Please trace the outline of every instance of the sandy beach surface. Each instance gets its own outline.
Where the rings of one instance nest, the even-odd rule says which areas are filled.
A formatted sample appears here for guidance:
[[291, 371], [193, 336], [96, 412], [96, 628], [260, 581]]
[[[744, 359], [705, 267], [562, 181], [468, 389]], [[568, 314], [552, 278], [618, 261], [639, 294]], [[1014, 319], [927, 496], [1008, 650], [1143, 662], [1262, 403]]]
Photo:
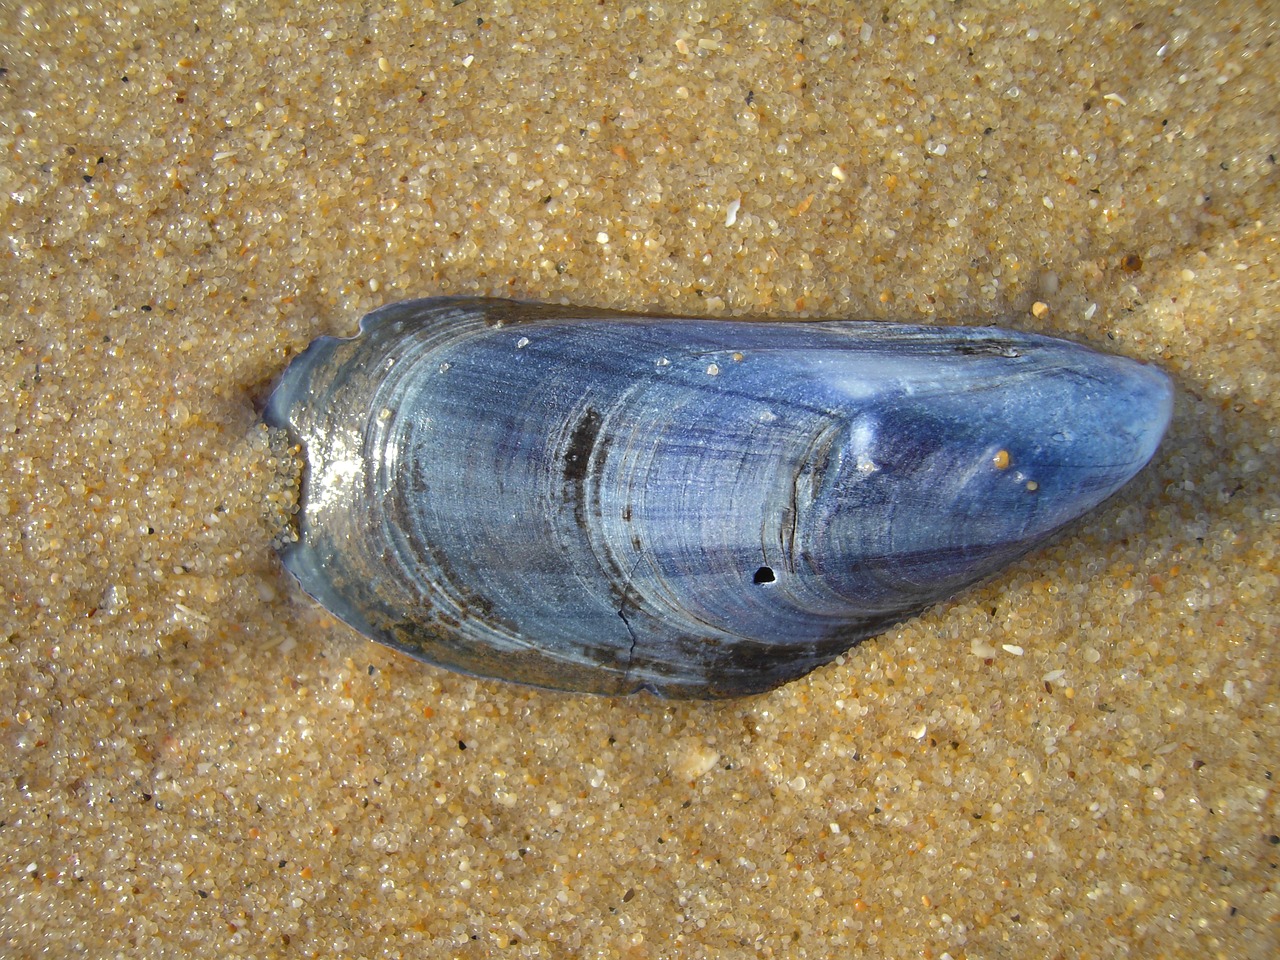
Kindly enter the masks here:
[[[1277, 312], [1280, 301], [1280, 11], [1275, 4], [701, 3], [0, 3], [0, 954], [12, 957], [536, 957], [1269, 958], [1280, 954], [1280, 684], [1276, 666], [1280, 515]], [[260, 403], [287, 362], [318, 335], [352, 335], [362, 314], [388, 301], [445, 292], [696, 314], [990, 321], [1076, 340], [1163, 367], [1177, 383], [1174, 423], [1152, 466], [1103, 507], [1000, 575], [770, 695], [713, 704], [563, 695], [449, 674], [370, 643], [300, 593], [271, 549], [296, 501], [299, 468], [287, 437], [260, 424]]]

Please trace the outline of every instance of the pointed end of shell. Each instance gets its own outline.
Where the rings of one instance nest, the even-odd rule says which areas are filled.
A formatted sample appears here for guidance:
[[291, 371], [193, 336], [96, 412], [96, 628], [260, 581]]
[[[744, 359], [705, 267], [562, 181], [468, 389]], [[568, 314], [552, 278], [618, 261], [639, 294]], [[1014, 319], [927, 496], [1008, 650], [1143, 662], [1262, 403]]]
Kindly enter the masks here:
[[1140, 459], [1135, 473], [1148, 463], [1156, 452], [1172, 421], [1174, 398], [1174, 387], [1170, 377], [1154, 366], [1138, 365], [1133, 374], [1134, 388], [1135, 428], [1139, 434], [1140, 440], [1137, 446]]
[[[1083, 422], [1082, 427], [1097, 451], [1096, 480], [1105, 490], [1100, 500], [1117, 491], [1133, 479], [1153, 458], [1172, 420], [1174, 391], [1171, 379], [1157, 367], [1122, 358], [1108, 357], [1112, 368], [1105, 384], [1105, 402], [1083, 404], [1092, 423]], [[1081, 508], [1081, 513], [1090, 508], [1090, 504]]]

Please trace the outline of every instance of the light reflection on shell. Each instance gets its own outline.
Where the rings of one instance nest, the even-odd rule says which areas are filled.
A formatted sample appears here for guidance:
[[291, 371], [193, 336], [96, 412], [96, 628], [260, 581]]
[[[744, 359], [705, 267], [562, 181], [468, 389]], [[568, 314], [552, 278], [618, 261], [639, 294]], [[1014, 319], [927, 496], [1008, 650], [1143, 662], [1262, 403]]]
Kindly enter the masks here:
[[807, 673], [863, 639], [994, 572], [1115, 492], [1152, 457], [1171, 415], [1171, 385], [1159, 370], [1056, 339], [987, 327], [931, 327], [846, 321], [780, 322], [662, 318], [496, 300], [440, 298], [393, 304], [368, 315], [354, 339], [319, 339], [291, 363], [267, 405], [266, 422], [291, 430], [306, 458], [297, 540], [283, 549], [284, 563], [313, 598], [365, 635], [452, 670], [554, 688], [612, 695], [647, 689], [671, 697], [720, 698], [761, 692]]

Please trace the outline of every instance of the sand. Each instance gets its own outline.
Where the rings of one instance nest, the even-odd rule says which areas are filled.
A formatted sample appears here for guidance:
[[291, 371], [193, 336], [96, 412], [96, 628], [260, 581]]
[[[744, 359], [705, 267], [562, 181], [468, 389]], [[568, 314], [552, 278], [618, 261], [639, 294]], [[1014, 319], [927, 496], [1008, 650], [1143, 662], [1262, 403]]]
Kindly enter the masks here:
[[[813, 3], [435, 4], [0, 4], [0, 953], [7, 956], [280, 957], [1273, 957], [1280, 949], [1277, 624], [1278, 435], [1280, 52], [1274, 4], [1222, 4], [1208, 12], [1153, 4]], [[1177, 381], [1175, 421], [1153, 465], [1111, 502], [1001, 575], [768, 696], [711, 705], [554, 694], [448, 674], [369, 643], [297, 591], [271, 549], [297, 492], [289, 440], [258, 423], [270, 381], [316, 335], [354, 333], [360, 315], [386, 301], [437, 293], [480, 294], [693, 314], [997, 320], [1162, 365]]]

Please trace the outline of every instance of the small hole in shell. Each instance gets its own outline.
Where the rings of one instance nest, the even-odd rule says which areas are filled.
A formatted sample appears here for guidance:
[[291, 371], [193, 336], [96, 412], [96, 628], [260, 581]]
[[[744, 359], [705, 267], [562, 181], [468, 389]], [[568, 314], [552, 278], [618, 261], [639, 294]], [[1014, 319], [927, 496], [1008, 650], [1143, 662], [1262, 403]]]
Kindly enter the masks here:
[[771, 583], [775, 582], [776, 578], [774, 572], [771, 567], [765, 566], [761, 566], [755, 573], [753, 577], [753, 583], [759, 585]]

